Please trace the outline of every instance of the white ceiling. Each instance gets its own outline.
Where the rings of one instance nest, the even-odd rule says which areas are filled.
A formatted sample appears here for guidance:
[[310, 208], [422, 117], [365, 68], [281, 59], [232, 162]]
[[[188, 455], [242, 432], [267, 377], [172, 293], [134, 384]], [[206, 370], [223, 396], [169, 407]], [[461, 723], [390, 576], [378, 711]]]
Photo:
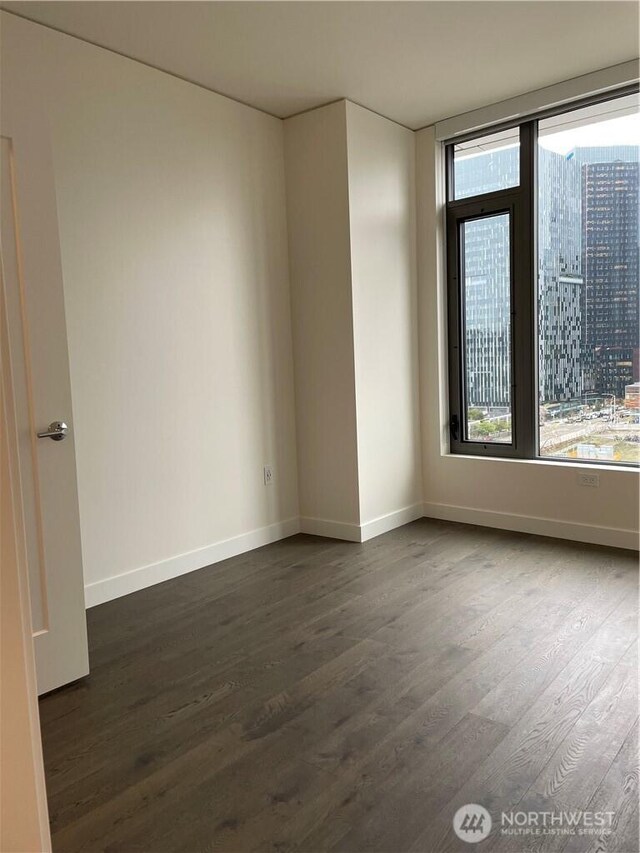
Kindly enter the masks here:
[[5, 2], [4, 8], [144, 62], [283, 118], [344, 96], [412, 128], [637, 57], [639, 22], [637, 3], [617, 0], [542, 0], [511, 2], [488, 0], [450, 0], [446, 2], [54, 2]]

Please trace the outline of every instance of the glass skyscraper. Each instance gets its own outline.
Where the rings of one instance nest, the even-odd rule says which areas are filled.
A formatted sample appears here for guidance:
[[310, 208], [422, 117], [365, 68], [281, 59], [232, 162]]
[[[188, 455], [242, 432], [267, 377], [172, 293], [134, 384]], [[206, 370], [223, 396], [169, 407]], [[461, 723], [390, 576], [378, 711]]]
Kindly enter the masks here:
[[624, 398], [625, 386], [639, 378], [634, 372], [634, 360], [637, 368], [639, 313], [638, 212], [639, 172], [638, 151], [630, 148], [616, 152], [614, 161], [602, 162], [602, 152], [597, 149], [577, 152], [577, 159], [582, 162], [582, 264], [586, 281], [584, 329], [585, 345], [592, 364], [594, 390], [601, 393], [611, 393]]

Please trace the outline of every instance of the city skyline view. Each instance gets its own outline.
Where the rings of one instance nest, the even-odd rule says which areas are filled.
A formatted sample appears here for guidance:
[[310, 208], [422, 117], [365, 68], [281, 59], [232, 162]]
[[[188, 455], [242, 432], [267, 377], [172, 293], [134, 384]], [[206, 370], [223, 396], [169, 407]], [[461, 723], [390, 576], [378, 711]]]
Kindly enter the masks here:
[[[553, 132], [541, 121], [538, 151], [538, 386], [540, 455], [637, 463], [640, 459], [640, 415], [636, 385], [639, 381], [638, 195], [640, 160], [640, 116], [636, 113], [600, 122], [583, 124]], [[464, 266], [465, 375], [467, 407], [467, 440], [500, 443], [511, 442], [511, 344], [510, 327], [511, 255], [508, 214], [488, 216], [464, 223], [461, 242]], [[455, 152], [455, 198], [463, 198], [518, 185], [519, 145], [512, 135], [507, 144], [479, 145], [470, 152]], [[565, 125], [556, 117], [552, 121], [562, 129]]]

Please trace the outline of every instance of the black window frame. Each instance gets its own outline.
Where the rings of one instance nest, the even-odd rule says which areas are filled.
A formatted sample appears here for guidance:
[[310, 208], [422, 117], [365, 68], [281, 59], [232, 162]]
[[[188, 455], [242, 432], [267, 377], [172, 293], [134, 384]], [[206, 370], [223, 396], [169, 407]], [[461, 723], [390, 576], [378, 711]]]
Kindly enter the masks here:
[[[448, 363], [450, 452], [455, 454], [557, 462], [582, 465], [604, 465], [608, 467], [637, 467], [639, 463], [540, 456], [538, 412], [538, 364], [537, 197], [538, 193], [537, 176], [538, 124], [540, 120], [637, 93], [640, 88], [637, 83], [539, 112], [533, 116], [491, 126], [445, 141], [446, 224], [445, 228], [448, 323]], [[467, 439], [466, 408], [464, 404], [464, 311], [463, 296], [464, 278], [461, 233], [464, 222], [504, 212], [510, 213], [511, 365], [511, 444]], [[456, 144], [486, 137], [501, 130], [519, 128], [519, 185], [460, 199], [454, 199], [454, 150]]]

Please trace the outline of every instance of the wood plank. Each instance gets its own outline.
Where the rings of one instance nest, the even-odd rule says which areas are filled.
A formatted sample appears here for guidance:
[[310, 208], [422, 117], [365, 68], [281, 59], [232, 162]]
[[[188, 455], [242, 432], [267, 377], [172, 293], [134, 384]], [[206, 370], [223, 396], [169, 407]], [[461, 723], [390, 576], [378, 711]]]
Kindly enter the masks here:
[[629, 853], [634, 853], [640, 849], [640, 842], [638, 828], [638, 800], [640, 792], [640, 771], [638, 722], [636, 722], [588, 805], [591, 811], [613, 812], [613, 825], [610, 834], [599, 833], [586, 839], [572, 838], [564, 849], [565, 853]]
[[[620, 750], [638, 718], [638, 664], [637, 645], [633, 644], [615, 668], [605, 683], [517, 806], [517, 810], [531, 812], [574, 812], [591, 810], [590, 803], [595, 792]], [[552, 851], [562, 851], [567, 843], [567, 837], [559, 833], [550, 832], [541, 836], [526, 836], [517, 839], [521, 853], [548, 853]], [[497, 841], [491, 849], [496, 853], [510, 853], [515, 839], [505, 836]]]
[[[507, 810], [515, 809], [566, 738], [570, 736], [579, 719], [604, 686], [618, 663], [634, 644], [637, 619], [633, 613], [635, 601], [625, 598], [548, 686], [538, 696], [487, 760], [471, 777], [448, 805], [440, 820], [430, 827], [430, 832], [435, 840], [434, 848], [439, 851], [460, 849], [449, 820], [457, 809], [467, 803], [479, 803], [496, 816]], [[500, 828], [496, 822], [491, 836], [494, 841]], [[421, 839], [416, 842], [418, 850]]]

